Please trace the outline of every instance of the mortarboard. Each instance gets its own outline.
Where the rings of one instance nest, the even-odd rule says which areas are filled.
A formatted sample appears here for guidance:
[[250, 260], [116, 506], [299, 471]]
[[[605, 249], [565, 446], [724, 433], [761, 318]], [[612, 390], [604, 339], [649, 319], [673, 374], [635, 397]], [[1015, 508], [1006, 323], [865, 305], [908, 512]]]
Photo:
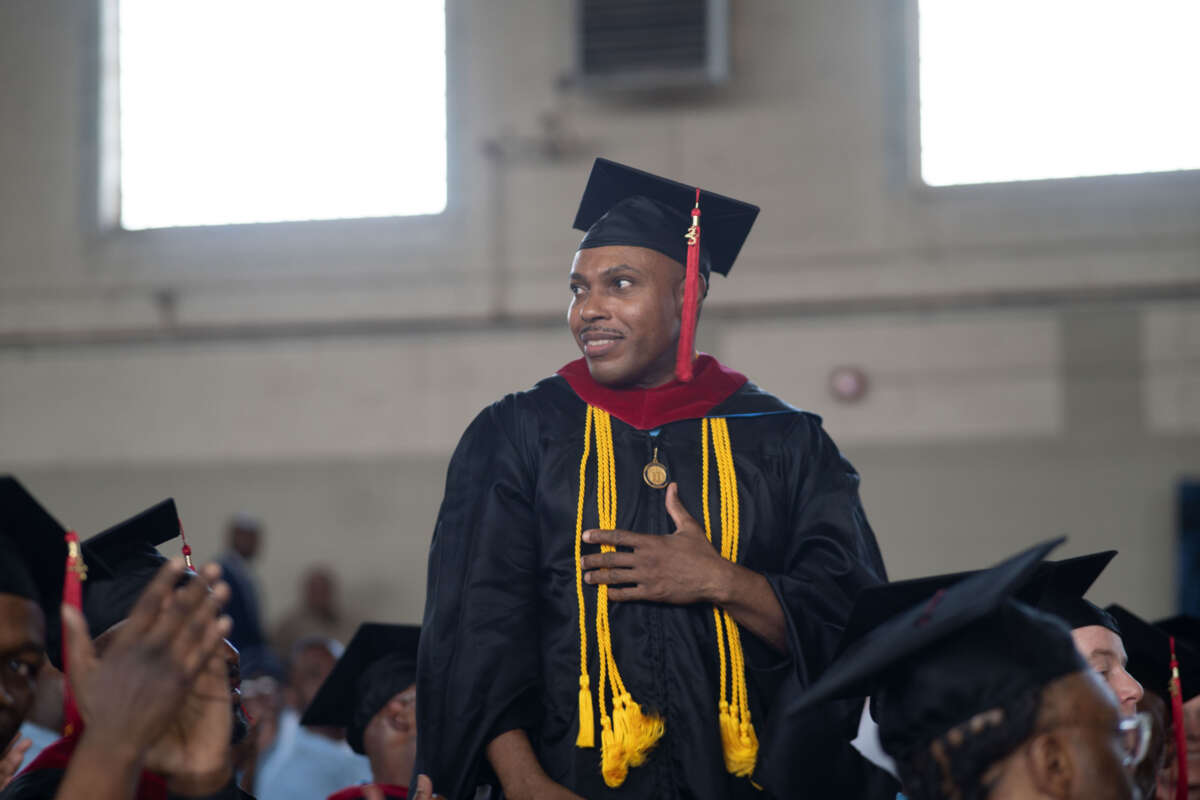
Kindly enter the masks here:
[[364, 754], [363, 734], [371, 719], [395, 695], [415, 683], [417, 651], [420, 634], [420, 626], [376, 623], [365, 623], [360, 626], [331, 672], [322, 684], [301, 719], [303, 725], [346, 727], [346, 741], [356, 753]]
[[[596, 158], [572, 227], [586, 232], [579, 249], [615, 245], [638, 246], [656, 250], [684, 264], [687, 250], [685, 236], [691, 224], [690, 213], [696, 201], [697, 188], [602, 158]], [[704, 227], [701, 248], [702, 274], [711, 270], [727, 276], [760, 211], [757, 206], [701, 189], [699, 199]]]
[[1072, 629], [1090, 626], [1102, 626], [1120, 635], [1120, 628], [1111, 615], [1083, 597], [1106, 567], [1117, 554], [1115, 550], [1101, 552], [1043, 564], [1045, 574], [1036, 576], [1033, 584], [1037, 591], [1037, 597], [1030, 597], [1026, 600], [1039, 609], [1063, 619]]
[[0, 476], [0, 593], [14, 594], [36, 602], [42, 608], [45, 619], [45, 638], [47, 651], [56, 659], [61, 645], [60, 606], [62, 602], [63, 565], [67, 555], [66, 530], [12, 475]]
[[127, 617], [137, 599], [167, 559], [155, 547], [180, 535], [180, 526], [178, 513], [173, 499], [169, 498], [93, 536], [82, 543], [83, 558], [88, 568], [88, 577], [83, 590], [83, 611], [93, 638]]
[[[809, 707], [828, 700], [870, 696], [898, 663], [915, 656], [949, 636], [994, 612], [1031, 580], [1044, 556], [1065, 540], [1058, 538], [1032, 547], [986, 570], [967, 573], [965, 578], [913, 604], [908, 603], [908, 588], [895, 589], [895, 584], [881, 584], [863, 589], [856, 599], [850, 617], [857, 620], [856, 631], [846, 629], [839, 647], [840, 653], [822, 676], [803, 697], [802, 707]], [[870, 616], [862, 612], [864, 608], [872, 610]]]
[[[1120, 634], [1117, 624], [1107, 612], [1084, 599], [1084, 595], [1118, 551], [1112, 550], [1056, 561], [1045, 561], [1039, 564], [1028, 582], [1013, 594], [1015, 598], [1044, 612], [1062, 618], [1072, 629], [1092, 625], [1101, 625]], [[973, 570], [886, 583], [887, 591], [865, 591], [857, 598], [842, 638], [843, 644], [859, 638], [880, 619], [885, 618], [895, 609], [912, 606], [928, 599], [939, 590], [947, 588], [979, 573]]]
[[1200, 651], [1200, 618], [1184, 614], [1157, 621], [1154, 625], [1195, 651]]
[[[916, 605], [896, 613], [897, 605], [876, 604], [883, 616], [850, 643], [814, 685], [789, 706], [785, 713], [799, 713], [835, 699], [870, 696], [885, 750], [900, 761], [945, 733], [982, 713], [1030, 698], [1035, 690], [1063, 676], [1088, 669], [1063, 622], [1011, 598], [1033, 577], [1040, 560], [1063, 539], [1035, 546], [987, 570], [974, 573]], [[886, 601], [892, 586], [885, 584], [863, 590], [860, 597], [870, 591]]]
[[708, 278], [711, 270], [727, 276], [760, 210], [757, 206], [681, 183], [602, 158], [596, 158], [574, 221], [574, 228], [585, 231], [579, 250], [618, 245], [644, 247], [658, 251], [679, 262], [686, 270], [685, 296], [676, 374], [683, 381], [691, 380], [691, 361], [699, 293], [699, 275]]

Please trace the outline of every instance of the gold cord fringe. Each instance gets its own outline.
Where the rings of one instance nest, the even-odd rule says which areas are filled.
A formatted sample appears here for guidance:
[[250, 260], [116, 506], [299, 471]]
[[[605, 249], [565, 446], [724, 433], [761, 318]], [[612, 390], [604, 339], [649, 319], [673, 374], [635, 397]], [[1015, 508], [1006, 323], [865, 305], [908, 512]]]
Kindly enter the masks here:
[[[629, 769], [642, 765], [666, 730], [662, 717], [644, 712], [625, 687], [615, 660], [609, 624], [607, 585], [598, 587], [595, 628], [599, 667], [597, 690], [602, 776], [607, 786], [614, 788], [623, 784]], [[579, 489], [574, 553], [580, 641], [579, 724], [576, 746], [583, 748], [594, 747], [596, 723], [588, 667], [588, 640], [581, 557], [587, 470], [593, 436], [596, 443], [597, 505], [600, 529], [615, 529], [617, 513], [616, 476], [610, 415], [604, 410], [588, 406], [583, 451], [579, 471]], [[720, 670], [718, 721], [727, 771], [738, 776], [750, 776], [757, 761], [758, 740], [750, 718], [744, 660], [738, 626], [729, 614], [714, 606], [713, 614]], [[710, 484], [710, 435], [716, 463], [720, 502], [721, 556], [736, 563], [739, 549], [739, 513], [736, 477], [726, 419], [702, 419], [702, 485], [704, 529], [710, 542], [714, 540], [708, 500]], [[614, 547], [603, 545], [601, 552], [614, 552]], [[606, 700], [610, 696], [612, 712], [610, 717]]]

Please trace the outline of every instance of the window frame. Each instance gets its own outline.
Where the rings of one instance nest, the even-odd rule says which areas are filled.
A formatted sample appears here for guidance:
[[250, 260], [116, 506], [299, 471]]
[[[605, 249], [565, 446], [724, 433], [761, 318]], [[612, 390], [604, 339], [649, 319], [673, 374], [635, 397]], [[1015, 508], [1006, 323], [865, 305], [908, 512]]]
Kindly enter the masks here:
[[[147, 263], [156, 265], [152, 278], [168, 279], [229, 274], [222, 264], [234, 261], [248, 265], [245, 275], [254, 278], [279, 275], [287, 254], [296, 251], [341, 264], [343, 276], [377, 274], [381, 256], [412, 265], [412, 270], [445, 260], [446, 245], [468, 222], [470, 195], [463, 186], [464, 137], [460, 136], [464, 111], [459, 101], [463, 80], [455, 53], [462, 35], [455, 0], [444, 0], [446, 51], [446, 206], [439, 214], [238, 223], [125, 230], [120, 223], [120, 173], [118, 0], [101, 0], [91, 4], [87, 24], [89, 51], [83, 60], [88, 91], [80, 106], [86, 117], [80, 150], [86, 184], [80, 209], [86, 249], [101, 272], [116, 275], [132, 271], [144, 278]], [[404, 259], [394, 259], [397, 251], [405, 252]], [[250, 262], [265, 261], [261, 268]]]
[[902, 44], [894, 53], [903, 61], [892, 73], [903, 76], [903, 84], [891, 87], [903, 95], [903, 133], [906, 181], [918, 196], [929, 198], [941, 194], [967, 196], [988, 193], [1019, 196], [1024, 193], [1065, 193], [1083, 196], [1098, 191], [1120, 192], [1125, 190], [1142, 191], [1159, 184], [1167, 191], [1182, 189], [1200, 189], [1200, 169], [1046, 178], [945, 185], [934, 185], [925, 182], [921, 169], [920, 64], [919, 10], [920, 0], [904, 0], [899, 5], [899, 17], [893, 21], [893, 30], [898, 26], [902, 32]]

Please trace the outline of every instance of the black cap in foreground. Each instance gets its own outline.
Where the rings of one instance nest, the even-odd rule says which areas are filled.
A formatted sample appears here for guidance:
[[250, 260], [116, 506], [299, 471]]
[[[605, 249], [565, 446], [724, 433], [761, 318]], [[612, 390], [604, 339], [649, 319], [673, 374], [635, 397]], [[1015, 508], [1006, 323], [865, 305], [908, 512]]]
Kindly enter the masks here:
[[[1061, 677], [1087, 669], [1063, 622], [1011, 599], [1035, 574], [1037, 565], [1062, 539], [1035, 546], [985, 571], [975, 573], [915, 606], [884, 614], [831, 664], [822, 677], [784, 713], [796, 713], [839, 698], [872, 696], [884, 749], [899, 760], [960, 724], [980, 714], [1029, 697], [1032, 692]], [[868, 602], [886, 600], [893, 587], [887, 584], [863, 590], [860, 596], [875, 594]], [[875, 608], [887, 609], [887, 602], [879, 602]], [[894, 602], [891, 609], [905, 608]]]
[[356, 753], [364, 754], [363, 735], [372, 718], [396, 695], [415, 683], [417, 651], [420, 634], [420, 626], [376, 623], [364, 623], [358, 629], [333, 669], [321, 686], [301, 719], [302, 725], [345, 727], [347, 742]]
[[[686, 263], [687, 243], [684, 237], [691, 225], [691, 211], [696, 201], [696, 188], [603, 158], [596, 158], [574, 222], [574, 228], [587, 232], [578, 249], [618, 245], [644, 247], [658, 251], [682, 264]], [[706, 276], [713, 271], [727, 276], [760, 211], [757, 206], [701, 189], [700, 194], [700, 272]]]
[[[1118, 551], [1111, 550], [1057, 561], [1042, 561], [1029, 580], [1012, 595], [1015, 599], [1062, 619], [1073, 629], [1093, 625], [1100, 625], [1121, 634], [1113, 617], [1083, 597]], [[886, 593], [875, 589], [861, 594], [856, 601], [842, 638], [842, 646], [859, 638], [894, 609], [918, 605], [938, 592], [976, 575], [980, 571], [963, 571], [888, 583]]]
[[828, 700], [869, 696], [887, 677], [889, 671], [900, 661], [921, 654], [923, 650], [996, 610], [1031, 580], [1042, 558], [1065, 540], [1060, 538], [1034, 546], [986, 570], [968, 573], [966, 578], [915, 604], [909, 603], [909, 588], [884, 583], [863, 589], [856, 599], [850, 617], [857, 621], [857, 631], [845, 631], [840, 647], [841, 653], [821, 677], [804, 696], [804, 707]]
[[[1107, 611], [1113, 615], [1122, 629], [1122, 639], [1128, 658], [1126, 669], [1147, 691], [1152, 691], [1170, 703], [1171, 656], [1170, 645], [1171, 634], [1162, 628], [1145, 620], [1119, 605], [1107, 606]], [[1200, 651], [1181, 638], [1177, 636], [1176, 653], [1179, 662], [1181, 691], [1185, 702], [1200, 694]]]
[[42, 609], [45, 619], [45, 639], [48, 653], [56, 660], [61, 644], [61, 625], [60, 608], [62, 601], [64, 566], [67, 553], [64, 528], [13, 476], [0, 476], [0, 593], [17, 595], [37, 603]]

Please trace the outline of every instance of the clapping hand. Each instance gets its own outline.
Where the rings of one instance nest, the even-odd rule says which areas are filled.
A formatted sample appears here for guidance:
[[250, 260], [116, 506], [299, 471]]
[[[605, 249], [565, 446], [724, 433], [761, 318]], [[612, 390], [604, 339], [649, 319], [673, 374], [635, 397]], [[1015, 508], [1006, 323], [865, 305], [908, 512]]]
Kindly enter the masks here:
[[70, 655], [70, 682], [86, 726], [85, 740], [121, 751], [126, 760], [146, 758], [146, 767], [160, 771], [170, 780], [177, 771], [193, 776], [199, 770], [211, 769], [216, 761], [228, 766], [231, 705], [221, 648], [232, 623], [218, 613], [229, 597], [229, 587], [220, 580], [220, 568], [208, 564], [184, 588], [175, 588], [183, 574], [182, 563], [173, 560], [162, 567], [139, 598], [128, 618], [119, 625], [102, 657], [97, 657], [84, 619], [78, 610], [64, 605], [63, 616]]

